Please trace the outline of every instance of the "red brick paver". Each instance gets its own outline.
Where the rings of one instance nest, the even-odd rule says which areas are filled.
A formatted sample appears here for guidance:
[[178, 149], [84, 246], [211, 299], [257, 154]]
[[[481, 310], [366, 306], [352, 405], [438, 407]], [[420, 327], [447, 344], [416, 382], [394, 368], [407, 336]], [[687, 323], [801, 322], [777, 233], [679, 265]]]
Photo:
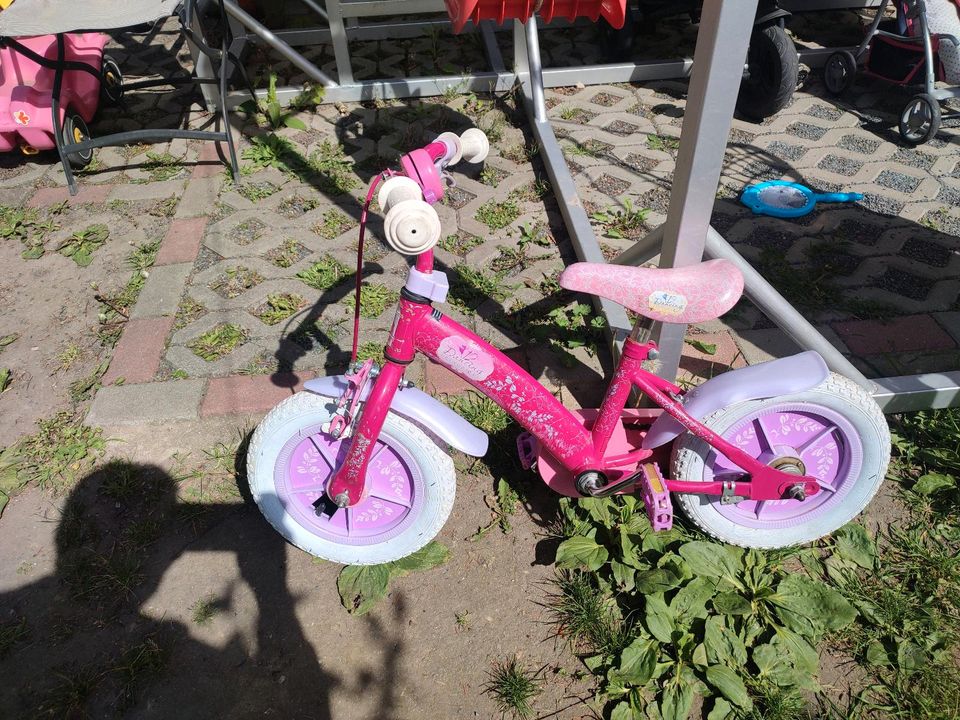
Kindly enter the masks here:
[[944, 350], [955, 348], [956, 344], [950, 336], [930, 315], [923, 314], [899, 317], [888, 322], [871, 320], [834, 322], [832, 326], [852, 352], [859, 355], [873, 355], [891, 352], [923, 351]]
[[[191, 177], [195, 179], [210, 177], [215, 176], [223, 172], [225, 166], [218, 153], [217, 143], [211, 142], [204, 142], [199, 152], [198, 163], [193, 169]], [[223, 149], [225, 156], [228, 152], [225, 145]]]
[[97, 204], [105, 202], [108, 196], [115, 186], [108, 183], [80, 186], [76, 196], [71, 196], [67, 187], [40, 188], [26, 204], [30, 207], [45, 207], [57, 204], [66, 200], [71, 206], [84, 203]]
[[200, 408], [200, 417], [217, 415], [240, 414], [266, 411], [295, 392], [301, 390], [304, 382], [315, 375], [311, 372], [302, 372], [294, 374], [247, 376], [234, 376], [211, 379]]
[[207, 217], [196, 217], [194, 218], [176, 219], [172, 221], [163, 240], [155, 262], [156, 265], [162, 265], [192, 262], [196, 259], [207, 222]]
[[120, 340], [116, 348], [110, 365], [102, 380], [104, 385], [109, 385], [119, 378], [123, 378], [125, 383], [141, 383], [151, 381], [157, 373], [165, 343], [174, 321], [174, 317], [160, 317], [156, 318], [133, 318], [126, 323]]

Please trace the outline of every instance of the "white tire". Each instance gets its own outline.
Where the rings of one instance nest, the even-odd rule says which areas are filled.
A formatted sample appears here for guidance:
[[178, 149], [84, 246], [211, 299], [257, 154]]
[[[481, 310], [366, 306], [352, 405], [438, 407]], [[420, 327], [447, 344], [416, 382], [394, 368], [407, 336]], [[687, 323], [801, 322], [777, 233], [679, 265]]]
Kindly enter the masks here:
[[269, 523], [291, 543], [315, 556], [342, 564], [367, 565], [385, 563], [410, 555], [436, 536], [452, 511], [456, 484], [453, 462], [423, 431], [405, 419], [389, 412], [368, 471], [369, 482], [380, 481], [386, 489], [377, 496], [373, 493], [356, 507], [337, 511], [327, 524], [313, 512], [311, 503], [320, 496], [323, 482], [336, 464], [339, 443], [322, 433], [320, 427], [330, 419], [336, 400], [302, 391], [279, 403], [262, 421], [252, 436], [247, 456], [247, 471], [251, 494]]
[[[831, 487], [803, 500], [782, 500], [760, 504], [748, 501], [733, 505], [722, 505], [716, 496], [677, 493], [675, 497], [687, 516], [706, 533], [720, 540], [745, 547], [778, 548], [810, 542], [831, 533], [857, 516], [869, 503], [883, 482], [890, 457], [890, 434], [884, 415], [869, 393], [849, 379], [833, 374], [814, 389], [788, 396], [738, 403], [710, 414], [701, 422], [729, 441], [754, 455], [804, 457], [805, 472]], [[684, 433], [673, 446], [672, 477], [679, 480], [708, 481], [736, 466], [692, 433]]]

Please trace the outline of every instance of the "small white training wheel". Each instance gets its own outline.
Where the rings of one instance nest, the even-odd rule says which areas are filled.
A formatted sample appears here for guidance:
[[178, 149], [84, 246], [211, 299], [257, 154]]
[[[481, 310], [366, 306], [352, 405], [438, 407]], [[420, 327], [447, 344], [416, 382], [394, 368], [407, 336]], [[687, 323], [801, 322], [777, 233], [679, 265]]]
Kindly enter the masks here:
[[397, 252], [407, 255], [416, 255], [432, 248], [440, 240], [441, 226], [440, 220], [434, 208], [421, 199], [410, 199], [396, 204], [387, 212], [384, 222], [386, 240]]
[[447, 142], [455, 148], [454, 154], [450, 158], [446, 160], [446, 165], [454, 165], [462, 160], [463, 152], [461, 138], [454, 133], [449, 131], [443, 133], [436, 138], [436, 142]]
[[463, 133], [460, 138], [463, 159], [470, 163], [479, 163], [485, 160], [489, 152], [489, 141], [485, 133], [478, 128], [470, 128]]
[[407, 176], [399, 175], [389, 178], [381, 184], [377, 194], [378, 203], [382, 211], [387, 212], [402, 201], [414, 199], [422, 199], [422, 191], [418, 183]]

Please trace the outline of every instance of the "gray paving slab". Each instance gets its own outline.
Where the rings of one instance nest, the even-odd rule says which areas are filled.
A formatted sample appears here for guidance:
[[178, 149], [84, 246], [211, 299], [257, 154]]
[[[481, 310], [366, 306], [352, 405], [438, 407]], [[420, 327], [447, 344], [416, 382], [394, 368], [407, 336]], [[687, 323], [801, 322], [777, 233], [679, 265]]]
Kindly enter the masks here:
[[154, 267], [149, 271], [149, 275], [130, 317], [150, 317], [172, 315], [176, 312], [188, 278], [193, 269], [193, 265], [189, 263], [176, 264]]
[[103, 387], [98, 391], [86, 419], [87, 425], [107, 427], [121, 425], [155, 424], [175, 420], [188, 420], [197, 418], [205, 381], [200, 379], [186, 379], [163, 382]]

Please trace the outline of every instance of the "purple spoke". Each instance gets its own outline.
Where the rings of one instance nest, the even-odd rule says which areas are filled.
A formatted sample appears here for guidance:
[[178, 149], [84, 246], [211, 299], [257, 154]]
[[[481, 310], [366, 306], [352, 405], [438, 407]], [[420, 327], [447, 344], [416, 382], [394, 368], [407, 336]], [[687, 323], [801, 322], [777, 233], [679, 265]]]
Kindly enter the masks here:
[[764, 415], [756, 418], [753, 422], [757, 435], [758, 440], [761, 446], [761, 452], [773, 452], [773, 446], [767, 435], [767, 431], [762, 422]]
[[323, 494], [325, 491], [325, 483], [317, 486], [304, 487], [293, 489], [289, 491], [291, 495], [310, 494]]
[[352, 519], [353, 507], [348, 507], [344, 509], [345, 517], [345, 528], [347, 536], [349, 536], [351, 532]]
[[[335, 458], [332, 460], [327, 453], [329, 451], [329, 447], [324, 443], [320, 443], [315, 439], [316, 435], [311, 435], [309, 439], [311, 443], [326, 463], [331, 470], [335, 468]], [[327, 452], [324, 452], [326, 448]]]
[[760, 519], [762, 514], [763, 510], [767, 503], [767, 501], [761, 500], [757, 502], [757, 503], [754, 509], [754, 513], [757, 518]]
[[835, 429], [836, 431], [836, 425], [827, 425], [824, 429], [817, 433], [810, 439], [803, 443], [804, 444], [796, 449], [801, 455], [825, 437], [830, 436]]
[[397, 505], [409, 509], [412, 505], [412, 500], [404, 502], [397, 497], [379, 493], [376, 489], [372, 489], [368, 497], [373, 497], [394, 505]]

